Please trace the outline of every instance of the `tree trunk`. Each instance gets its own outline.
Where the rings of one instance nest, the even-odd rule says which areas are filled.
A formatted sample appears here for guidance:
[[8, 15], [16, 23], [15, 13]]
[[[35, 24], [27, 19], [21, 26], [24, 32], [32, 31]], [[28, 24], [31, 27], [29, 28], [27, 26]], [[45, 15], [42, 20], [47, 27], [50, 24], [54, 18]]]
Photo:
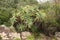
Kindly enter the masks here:
[[34, 40], [38, 40], [38, 38], [36, 32], [32, 33], [34, 34]]
[[36, 38], [35, 36], [34, 40], [38, 40], [37, 36]]
[[20, 36], [21, 40], [23, 40], [22, 36], [22, 32], [20, 32]]

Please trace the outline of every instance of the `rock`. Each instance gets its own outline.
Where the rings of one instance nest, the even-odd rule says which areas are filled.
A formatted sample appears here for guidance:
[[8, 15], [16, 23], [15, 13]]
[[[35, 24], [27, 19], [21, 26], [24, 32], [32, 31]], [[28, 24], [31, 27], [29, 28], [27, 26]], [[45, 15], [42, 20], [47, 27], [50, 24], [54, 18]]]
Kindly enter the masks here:
[[1, 25], [0, 28], [0, 34], [2, 38], [2, 40], [14, 40], [14, 38], [20, 38], [20, 33], [14, 32], [11, 31], [10, 28], [7, 27], [3, 25]]
[[22, 38], [25, 39], [29, 36], [31, 36], [31, 33], [26, 31], [24, 32], [22, 32]]
[[60, 32], [56, 32], [55, 35], [56, 40], [60, 40]]
[[0, 28], [0, 33], [3, 32], [8, 33], [12, 31], [9, 30], [11, 29], [3, 25], [1, 25]]
[[40, 37], [41, 35], [40, 40], [52, 40], [51, 37], [49, 37], [41, 33], [40, 32]]
[[20, 38], [20, 33], [14, 32], [10, 33], [9, 32], [9, 36], [12, 38]]

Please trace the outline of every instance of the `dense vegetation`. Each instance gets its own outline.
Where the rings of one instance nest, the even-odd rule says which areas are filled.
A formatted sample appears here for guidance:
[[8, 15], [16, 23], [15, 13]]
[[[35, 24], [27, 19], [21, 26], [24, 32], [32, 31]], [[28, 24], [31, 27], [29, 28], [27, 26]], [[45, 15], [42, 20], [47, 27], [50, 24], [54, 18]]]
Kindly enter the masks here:
[[7, 26], [13, 26], [17, 32], [21, 33], [23, 31], [28, 31], [33, 33], [37, 33], [38, 34], [42, 32], [43, 33], [47, 35], [48, 36], [50, 36], [55, 34], [55, 32], [60, 31], [60, 4], [56, 3], [57, 4], [51, 4], [47, 2], [43, 4], [39, 4], [34, 0], [0, 0], [0, 24], [3, 24]]

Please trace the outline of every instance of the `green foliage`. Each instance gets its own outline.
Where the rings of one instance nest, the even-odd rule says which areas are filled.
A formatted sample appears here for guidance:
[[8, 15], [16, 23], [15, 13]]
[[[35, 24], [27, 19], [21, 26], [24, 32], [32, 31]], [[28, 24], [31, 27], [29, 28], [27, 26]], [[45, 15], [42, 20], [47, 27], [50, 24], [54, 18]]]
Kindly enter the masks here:
[[9, 22], [8, 23], [10, 16], [11, 18], [11, 13], [9, 13], [9, 11], [4, 10], [0, 10], [0, 24], [3, 24], [7, 22], [8, 24]]
[[[44, 8], [39, 9], [39, 6], [33, 5], [34, 6], [26, 5], [26, 6], [21, 6], [19, 10], [18, 9], [16, 11], [14, 11], [15, 13], [14, 13], [15, 15], [13, 15], [12, 19], [16, 20], [14, 22], [12, 22], [14, 24], [14, 22], [16, 22], [17, 16], [20, 18], [21, 21], [20, 24], [18, 24], [18, 28], [19, 28], [19, 30], [25, 30], [25, 28], [29, 27], [28, 28], [32, 28], [32, 24], [34, 27], [35, 25], [33, 25], [34, 22], [35, 21], [37, 20], [37, 21], [44, 22], [44, 23], [49, 23], [50, 22], [52, 25], [55, 25], [56, 24], [56, 25], [58, 24], [57, 19], [56, 19], [57, 16], [56, 15], [57, 13], [55, 13], [55, 10], [51, 8], [53, 8], [53, 6], [55, 7], [54, 5], [47, 5], [47, 8], [45, 9]], [[15, 17], [13, 18], [13, 17]], [[19, 25], [21, 25], [19, 26]], [[45, 7], [45, 6], [44, 6]], [[15, 19], [14, 18], [15, 18]], [[34, 30], [35, 30], [35, 29]], [[37, 29], [36, 29], [37, 30]]]

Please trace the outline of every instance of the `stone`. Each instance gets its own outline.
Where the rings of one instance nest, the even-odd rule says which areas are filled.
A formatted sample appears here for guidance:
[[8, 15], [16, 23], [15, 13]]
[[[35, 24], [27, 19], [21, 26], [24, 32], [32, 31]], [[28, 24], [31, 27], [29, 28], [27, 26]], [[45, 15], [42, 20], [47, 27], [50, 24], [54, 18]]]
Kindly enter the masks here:
[[24, 32], [22, 32], [22, 38], [25, 39], [29, 36], [31, 36], [31, 33], [26, 31]]
[[60, 32], [56, 32], [55, 35], [56, 40], [60, 40]]

